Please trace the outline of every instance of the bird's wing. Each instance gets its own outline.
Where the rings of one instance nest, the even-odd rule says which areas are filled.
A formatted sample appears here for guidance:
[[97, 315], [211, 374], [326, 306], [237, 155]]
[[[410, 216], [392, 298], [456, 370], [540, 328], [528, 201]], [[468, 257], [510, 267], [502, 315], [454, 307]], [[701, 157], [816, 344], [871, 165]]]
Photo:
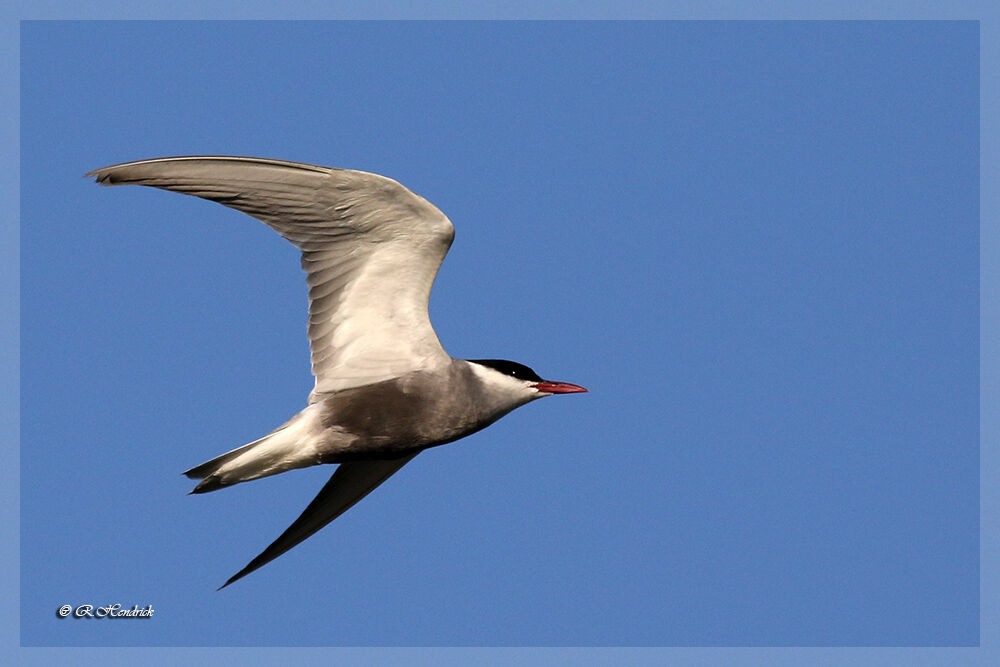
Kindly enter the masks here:
[[414, 457], [416, 453], [398, 459], [349, 462], [340, 464], [330, 479], [299, 517], [267, 548], [221, 586], [220, 590], [268, 563], [286, 552], [318, 531], [350, 508], [402, 467]]
[[315, 387], [309, 402], [315, 402], [320, 394], [390, 379], [411, 371], [437, 367], [449, 361], [431, 325], [427, 310], [432, 283], [455, 234], [451, 222], [436, 207], [391, 179], [364, 172], [258, 158], [197, 156], [153, 159], [110, 166], [87, 173], [103, 185], [145, 185], [196, 196], [221, 203], [263, 221], [302, 251], [302, 264], [309, 287], [309, 333]]

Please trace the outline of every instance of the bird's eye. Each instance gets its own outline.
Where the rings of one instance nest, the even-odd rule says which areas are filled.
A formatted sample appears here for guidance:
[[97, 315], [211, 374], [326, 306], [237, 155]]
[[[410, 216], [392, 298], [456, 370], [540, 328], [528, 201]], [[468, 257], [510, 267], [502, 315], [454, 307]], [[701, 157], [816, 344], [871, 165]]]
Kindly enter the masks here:
[[488, 367], [489, 367], [512, 378], [530, 381], [541, 381], [537, 374], [528, 367], [513, 361], [491, 359], [489, 360], [468, 360]]

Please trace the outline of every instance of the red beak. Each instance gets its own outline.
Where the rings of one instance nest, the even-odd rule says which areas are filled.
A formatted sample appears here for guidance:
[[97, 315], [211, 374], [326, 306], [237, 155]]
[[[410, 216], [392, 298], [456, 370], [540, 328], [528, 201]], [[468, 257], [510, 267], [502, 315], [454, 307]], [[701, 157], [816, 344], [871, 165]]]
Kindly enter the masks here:
[[589, 391], [585, 388], [571, 383], [544, 381], [533, 385], [533, 387], [542, 392], [553, 394], [576, 393], [585, 392]]

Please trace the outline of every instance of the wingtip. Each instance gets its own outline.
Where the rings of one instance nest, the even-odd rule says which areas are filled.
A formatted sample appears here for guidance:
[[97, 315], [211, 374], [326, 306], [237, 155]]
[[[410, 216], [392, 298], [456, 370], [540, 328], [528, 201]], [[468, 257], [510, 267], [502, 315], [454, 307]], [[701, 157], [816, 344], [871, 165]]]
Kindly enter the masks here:
[[254, 571], [257, 567], [252, 568], [249, 566], [254, 563], [249, 564], [241, 570], [232, 576], [222, 585], [216, 591], [220, 591]]

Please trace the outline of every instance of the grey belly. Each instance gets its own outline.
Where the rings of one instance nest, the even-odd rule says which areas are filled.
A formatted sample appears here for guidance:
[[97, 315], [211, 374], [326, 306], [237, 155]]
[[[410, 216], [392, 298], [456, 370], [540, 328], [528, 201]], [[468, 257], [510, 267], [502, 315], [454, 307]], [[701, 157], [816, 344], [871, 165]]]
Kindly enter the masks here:
[[363, 459], [389, 459], [456, 440], [485, 426], [469, 407], [468, 396], [461, 393], [429, 391], [409, 377], [405, 380], [393, 380], [339, 392], [322, 401], [321, 422], [326, 434], [326, 443], [321, 448], [321, 462], [332, 463]]

